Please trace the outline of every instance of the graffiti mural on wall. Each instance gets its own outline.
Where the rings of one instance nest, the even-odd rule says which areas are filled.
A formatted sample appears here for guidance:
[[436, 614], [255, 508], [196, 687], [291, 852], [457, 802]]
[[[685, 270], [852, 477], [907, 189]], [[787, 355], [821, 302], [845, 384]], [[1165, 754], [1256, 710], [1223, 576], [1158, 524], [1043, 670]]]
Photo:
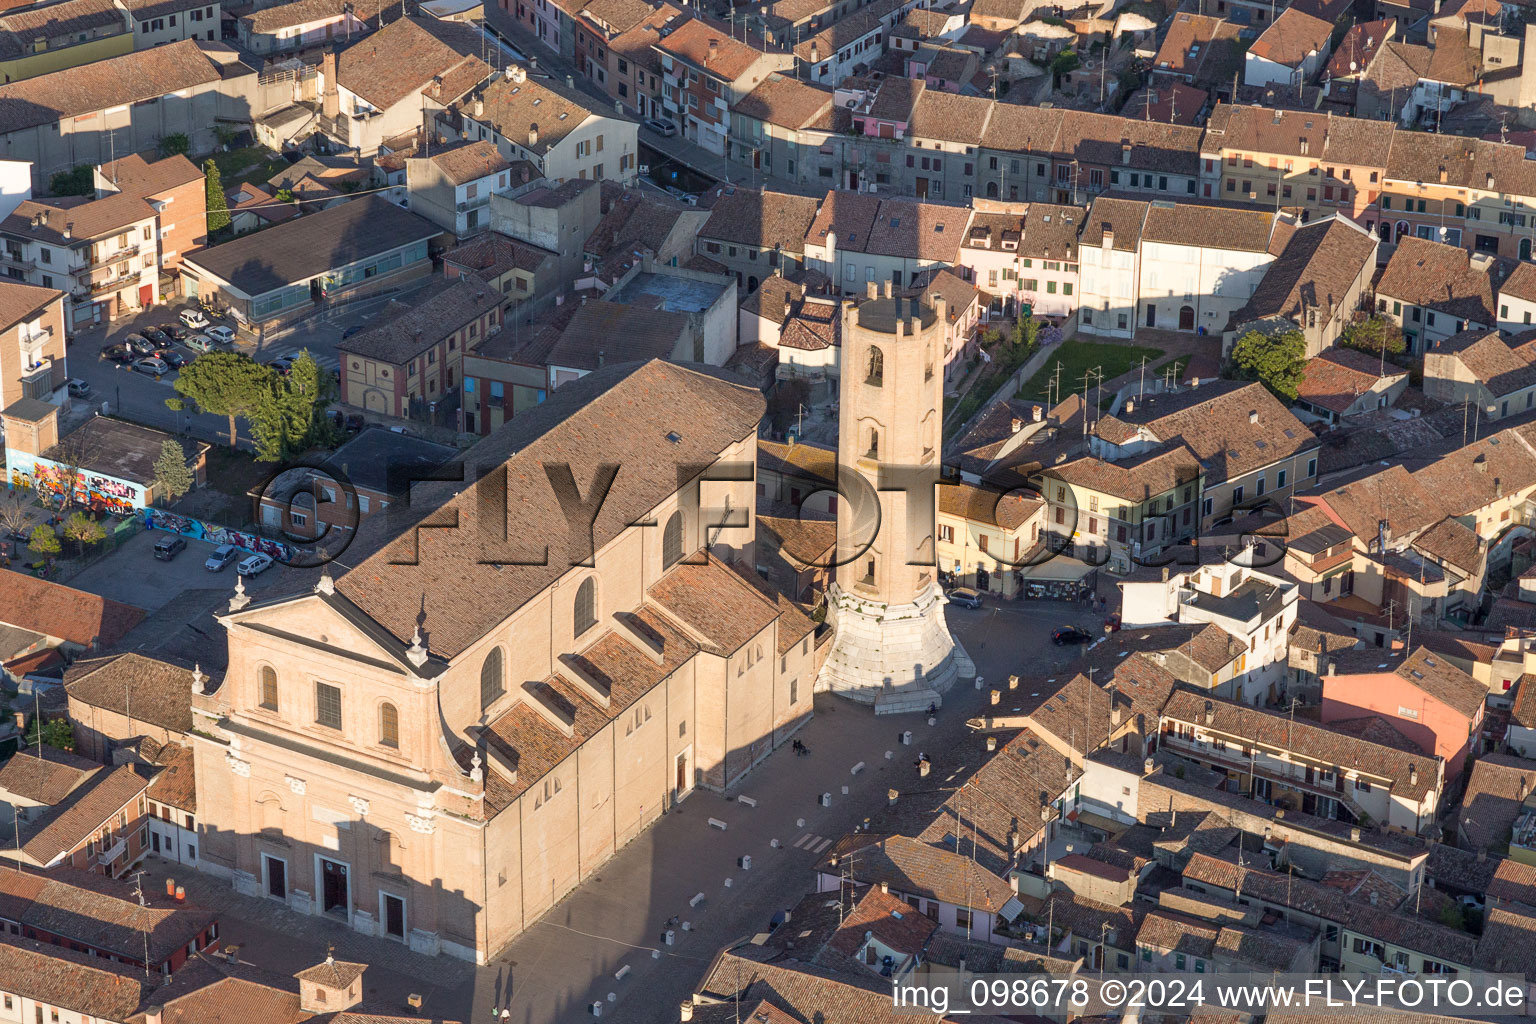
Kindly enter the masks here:
[[74, 477], [74, 502], [97, 512], [109, 512], [120, 515], [131, 515], [144, 506], [144, 490], [136, 485], [112, 478], [81, 471], [75, 471], [39, 459], [30, 474], [19, 468], [12, 469], [10, 481], [14, 488], [33, 488], [40, 498], [50, 504], [58, 504], [69, 486], [70, 478]]
[[216, 545], [232, 545], [249, 552], [264, 554], [279, 560], [292, 560], [294, 550], [287, 543], [260, 536], [250, 532], [237, 530], [159, 509], [145, 509], [145, 523], [148, 528], [162, 530], [206, 541]]

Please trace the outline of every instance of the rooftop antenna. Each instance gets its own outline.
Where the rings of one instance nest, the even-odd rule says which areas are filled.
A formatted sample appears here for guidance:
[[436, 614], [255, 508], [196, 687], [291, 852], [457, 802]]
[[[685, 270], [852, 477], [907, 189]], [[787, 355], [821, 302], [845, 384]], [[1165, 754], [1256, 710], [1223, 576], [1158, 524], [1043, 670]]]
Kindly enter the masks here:
[[[134, 893], [141, 907], [148, 907], [143, 894], [142, 877], [146, 873], [141, 870], [132, 875], [134, 883]], [[140, 929], [144, 953], [144, 968], [146, 980], [150, 974], [150, 962], [148, 942], [148, 929]]]

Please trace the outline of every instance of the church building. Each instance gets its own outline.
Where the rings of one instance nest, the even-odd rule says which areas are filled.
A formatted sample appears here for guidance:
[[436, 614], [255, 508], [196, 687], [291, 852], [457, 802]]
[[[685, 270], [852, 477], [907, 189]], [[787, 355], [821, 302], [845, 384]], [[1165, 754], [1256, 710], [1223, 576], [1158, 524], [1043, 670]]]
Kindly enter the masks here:
[[406, 500], [360, 524], [355, 542], [305, 592], [253, 601], [239, 590], [220, 620], [228, 634], [228, 670], [216, 690], [193, 695], [197, 790], [205, 864], [230, 875], [236, 888], [430, 952], [484, 962], [693, 789], [731, 787], [810, 715], [819, 658], [815, 623], [795, 605], [769, 591], [753, 571], [756, 516], [752, 475], [763, 396], [705, 368], [654, 362], [607, 367], [567, 385], [463, 454], [463, 480], [417, 483]]

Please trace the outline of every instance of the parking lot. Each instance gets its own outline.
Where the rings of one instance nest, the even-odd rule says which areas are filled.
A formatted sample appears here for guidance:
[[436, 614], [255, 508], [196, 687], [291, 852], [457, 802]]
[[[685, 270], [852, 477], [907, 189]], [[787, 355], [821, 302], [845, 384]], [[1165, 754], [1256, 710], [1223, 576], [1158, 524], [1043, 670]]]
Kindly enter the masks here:
[[[134, 371], [129, 364], [112, 362], [102, 357], [103, 350], [146, 328], [170, 324], [187, 331], [176, 315], [191, 303], [177, 302], [160, 305], [115, 323], [78, 331], [67, 352], [70, 377], [85, 381], [91, 388], [88, 396], [74, 400], [82, 416], [102, 410], [161, 430], [189, 434], [206, 440], [228, 442], [228, 420], [223, 417], [174, 411], [166, 406], [166, 400], [174, 397], [175, 370], [157, 377]], [[264, 363], [308, 350], [324, 370], [339, 371], [340, 357], [336, 347], [348, 330], [363, 327], [373, 322], [394, 295], [362, 300], [326, 311], [287, 330], [273, 332], [238, 330], [233, 345], [219, 345], [220, 349], [238, 351]], [[199, 354], [179, 342], [170, 348], [188, 362]], [[248, 426], [237, 424], [238, 446], [251, 447]], [[237, 326], [232, 320], [211, 318], [211, 325]]]
[[[158, 530], [143, 530], [113, 552], [67, 580], [70, 586], [151, 611], [157, 610], [187, 590], [226, 587], [233, 593], [236, 583], [235, 566], [231, 565], [216, 574], [203, 567], [217, 545], [186, 537], [187, 547], [168, 562], [155, 559], [153, 550], [156, 540], [174, 535]], [[293, 592], [312, 585], [317, 573], [314, 569], [295, 569], [275, 564], [261, 575], [246, 578], [246, 591], [254, 597]]]

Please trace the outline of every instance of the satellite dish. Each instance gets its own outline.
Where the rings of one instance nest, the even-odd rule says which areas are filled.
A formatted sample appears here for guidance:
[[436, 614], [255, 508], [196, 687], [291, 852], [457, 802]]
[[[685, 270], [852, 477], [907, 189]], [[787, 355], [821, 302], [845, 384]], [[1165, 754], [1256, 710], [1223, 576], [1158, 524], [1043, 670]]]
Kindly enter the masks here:
[[1350, 70], [1352, 73], [1358, 71], [1358, 66], [1357, 62], [1352, 60], [1350, 63]]

